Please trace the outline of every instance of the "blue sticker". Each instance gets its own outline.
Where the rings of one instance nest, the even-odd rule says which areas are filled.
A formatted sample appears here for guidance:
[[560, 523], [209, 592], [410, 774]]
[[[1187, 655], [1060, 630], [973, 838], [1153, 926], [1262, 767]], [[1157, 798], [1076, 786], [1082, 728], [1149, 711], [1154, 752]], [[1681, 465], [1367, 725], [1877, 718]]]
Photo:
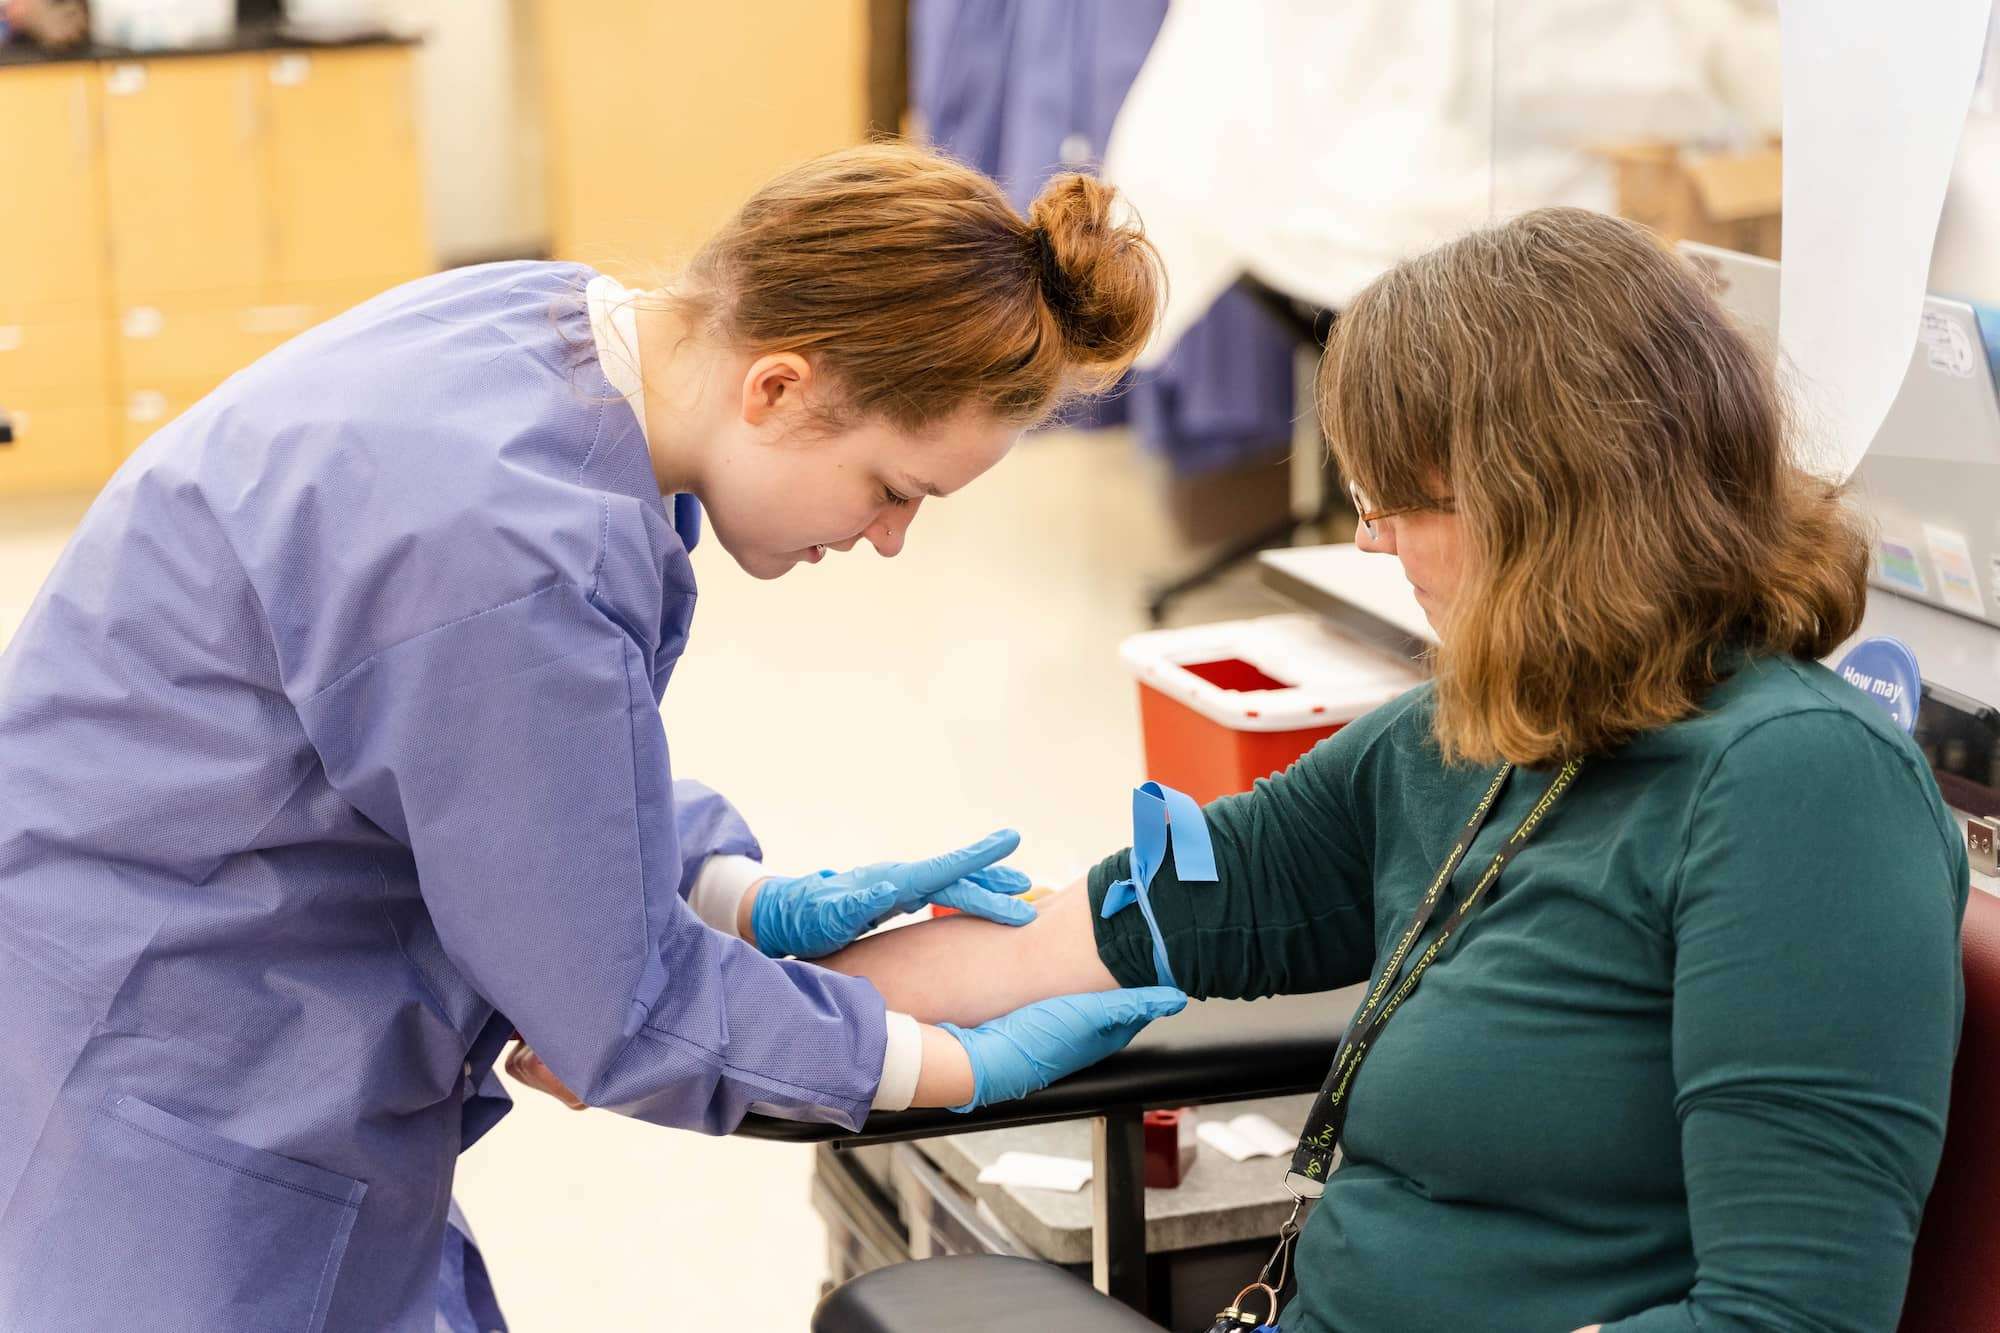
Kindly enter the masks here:
[[1876, 637], [1862, 641], [1847, 653], [1835, 668], [1836, 674], [1868, 696], [1888, 713], [1902, 730], [1910, 734], [1915, 727], [1922, 686], [1917, 660], [1911, 649], [1900, 640], [1889, 637]]

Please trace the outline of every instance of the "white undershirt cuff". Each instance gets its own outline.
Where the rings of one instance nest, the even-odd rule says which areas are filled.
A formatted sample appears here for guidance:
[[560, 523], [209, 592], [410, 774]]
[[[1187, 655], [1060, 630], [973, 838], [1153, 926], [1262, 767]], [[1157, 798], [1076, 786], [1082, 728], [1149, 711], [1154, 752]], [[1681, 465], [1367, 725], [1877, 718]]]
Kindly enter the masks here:
[[895, 1011], [886, 1011], [885, 1018], [887, 1034], [882, 1075], [870, 1109], [899, 1112], [908, 1109], [914, 1100], [922, 1062], [922, 1034], [920, 1026], [912, 1016]]
[[706, 925], [727, 935], [738, 938], [737, 921], [741, 900], [753, 885], [769, 875], [761, 862], [745, 856], [730, 854], [710, 855], [698, 872], [688, 897], [689, 906]]

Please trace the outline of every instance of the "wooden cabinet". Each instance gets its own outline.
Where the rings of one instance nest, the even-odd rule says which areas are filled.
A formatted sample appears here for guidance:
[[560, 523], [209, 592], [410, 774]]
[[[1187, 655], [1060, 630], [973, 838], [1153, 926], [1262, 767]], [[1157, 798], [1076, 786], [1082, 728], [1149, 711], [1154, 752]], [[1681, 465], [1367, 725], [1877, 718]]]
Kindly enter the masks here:
[[416, 276], [431, 267], [422, 194], [417, 185], [421, 170], [410, 63], [402, 48], [380, 48], [324, 54], [291, 52], [262, 57], [267, 130], [264, 144], [271, 198], [271, 298], [283, 301], [297, 297], [303, 288], [371, 283], [376, 290]]
[[14, 403], [34, 402], [47, 405], [85, 401], [102, 404], [111, 385], [105, 322], [100, 311], [72, 305], [50, 306], [22, 311], [16, 321], [0, 325], [0, 410]]
[[[386, 46], [195, 58], [103, 67], [107, 154], [112, 204], [111, 247], [119, 457], [234, 372], [292, 336], [368, 295], [416, 276], [430, 267], [408, 47]], [[164, 124], [196, 128], [196, 144], [167, 150], [171, 165], [121, 174], [130, 159], [163, 152]], [[169, 243], [150, 233], [164, 219], [188, 235]]]
[[97, 87], [91, 65], [76, 64], [9, 70], [0, 81], [0, 179], [8, 182], [9, 204], [0, 210], [0, 408], [13, 424], [13, 442], [0, 446], [0, 492], [88, 487], [109, 474], [114, 456], [104, 415], [111, 381], [106, 313], [106, 260]]
[[313, 307], [301, 304], [240, 303], [220, 306], [188, 305], [126, 307], [121, 313], [117, 342], [122, 380], [128, 384], [197, 384], [215, 379], [219, 369], [225, 377], [319, 320]]
[[0, 212], [0, 314], [0, 322], [16, 322], [28, 311], [75, 305], [97, 312], [104, 296], [105, 248], [96, 87], [92, 66], [75, 64], [0, 71], [0, 152], [0, 180], [6, 181], [10, 201]]
[[31, 399], [27, 404], [6, 408], [14, 436], [11, 443], [0, 446], [0, 493], [22, 494], [89, 489], [101, 484], [115, 470], [116, 457], [108, 437], [106, 407], [101, 403], [66, 402], [46, 405]]
[[214, 299], [256, 299], [266, 279], [265, 201], [261, 187], [257, 60], [249, 55], [100, 63], [114, 300], [119, 307], [156, 304], [197, 294]]
[[757, 187], [773, 174], [803, 159], [864, 140], [867, 120], [867, 5], [864, 0], [770, 0], [752, 5], [659, 3], [655, 0], [536, 0], [533, 9], [546, 127], [550, 218], [555, 254], [641, 275], [685, 258]]
[[111, 410], [116, 456], [119, 461], [127, 457], [163, 425], [177, 416], [200, 397], [201, 393], [179, 388], [172, 391], [136, 384], [127, 389], [122, 398]]
[[33, 206], [0, 209], [0, 410], [16, 418], [16, 444], [0, 447], [0, 493], [99, 485], [136, 444], [237, 370], [314, 323], [431, 268], [413, 104], [412, 47], [389, 45], [0, 68], [0, 124], [37, 128], [0, 137], [0, 165], [14, 195]]

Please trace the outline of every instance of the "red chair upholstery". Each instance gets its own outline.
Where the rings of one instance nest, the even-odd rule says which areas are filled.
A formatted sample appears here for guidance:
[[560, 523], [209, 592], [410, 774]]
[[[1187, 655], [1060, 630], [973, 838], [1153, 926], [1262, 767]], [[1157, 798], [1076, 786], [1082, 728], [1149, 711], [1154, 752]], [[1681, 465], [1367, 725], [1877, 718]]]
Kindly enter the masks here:
[[2000, 1133], [2000, 975], [2000, 898], [1974, 888], [1970, 895], [1963, 927], [1966, 1003], [1963, 1030], [1956, 1063], [1943, 1157], [1918, 1238], [1900, 1333], [1958, 1333], [2000, 1329]]

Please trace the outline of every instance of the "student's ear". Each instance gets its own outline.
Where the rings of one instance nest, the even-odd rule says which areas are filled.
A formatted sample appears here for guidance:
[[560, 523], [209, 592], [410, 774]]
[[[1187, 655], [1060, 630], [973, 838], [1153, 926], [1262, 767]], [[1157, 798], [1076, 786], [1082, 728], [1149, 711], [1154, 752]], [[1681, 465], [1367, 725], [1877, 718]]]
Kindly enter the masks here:
[[803, 356], [789, 351], [764, 355], [755, 359], [745, 372], [742, 387], [741, 416], [748, 425], [761, 426], [785, 413], [803, 410], [804, 396], [812, 385], [813, 367]]

